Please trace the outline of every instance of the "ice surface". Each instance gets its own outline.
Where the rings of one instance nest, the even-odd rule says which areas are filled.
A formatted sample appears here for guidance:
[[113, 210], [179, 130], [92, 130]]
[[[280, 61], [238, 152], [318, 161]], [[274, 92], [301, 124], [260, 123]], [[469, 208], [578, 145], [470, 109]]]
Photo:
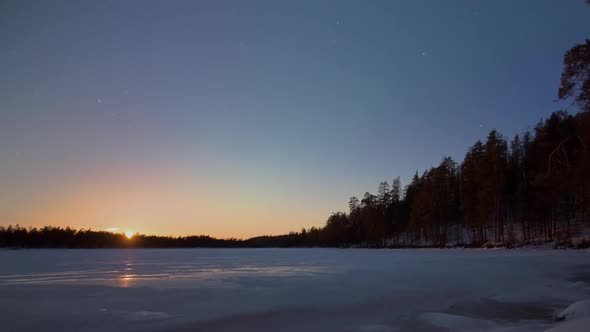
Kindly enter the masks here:
[[436, 326], [445, 328], [451, 331], [484, 331], [493, 329], [496, 325], [492, 322], [487, 320], [477, 319], [464, 316], [441, 313], [426, 313], [421, 315], [422, 318], [430, 322]]
[[590, 316], [589, 318], [579, 319], [568, 322], [562, 323], [557, 326], [545, 331], [546, 332], [588, 332], [590, 329]]
[[563, 327], [576, 321], [554, 322], [555, 314], [574, 302], [590, 298], [589, 278], [590, 265], [589, 252], [580, 251], [520, 250], [398, 250], [330, 249], [223, 249], [141, 250], [36, 250], [0, 251], [0, 325], [3, 331], [328, 331], [485, 331], [511, 332], [540, 331]]

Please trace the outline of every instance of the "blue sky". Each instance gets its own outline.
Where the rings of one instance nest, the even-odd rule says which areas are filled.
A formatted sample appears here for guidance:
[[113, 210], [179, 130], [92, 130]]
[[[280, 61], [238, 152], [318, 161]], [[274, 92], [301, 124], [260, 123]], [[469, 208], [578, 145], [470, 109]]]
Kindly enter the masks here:
[[376, 190], [377, 183], [400, 175], [405, 183], [414, 172], [435, 165], [446, 154], [460, 161], [468, 146], [495, 127], [508, 137], [527, 128], [552, 111], [572, 106], [555, 102], [564, 51], [590, 36], [590, 8], [581, 1], [246, 1], [3, 1], [0, 10], [0, 224], [55, 224], [98, 229], [112, 227], [161, 234], [208, 233], [219, 236], [247, 236], [263, 233], [275, 234], [323, 223], [331, 211], [346, 210], [348, 197]]

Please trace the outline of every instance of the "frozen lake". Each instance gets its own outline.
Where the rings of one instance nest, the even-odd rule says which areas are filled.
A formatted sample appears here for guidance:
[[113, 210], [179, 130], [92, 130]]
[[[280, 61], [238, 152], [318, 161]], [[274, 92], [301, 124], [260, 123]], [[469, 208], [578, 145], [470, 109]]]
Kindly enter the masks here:
[[350, 249], [212, 249], [162, 250], [0, 250], [0, 325], [3, 331], [306, 331], [542, 331], [555, 325], [552, 314], [575, 301], [590, 298], [590, 254], [586, 251], [520, 250], [372, 250]]

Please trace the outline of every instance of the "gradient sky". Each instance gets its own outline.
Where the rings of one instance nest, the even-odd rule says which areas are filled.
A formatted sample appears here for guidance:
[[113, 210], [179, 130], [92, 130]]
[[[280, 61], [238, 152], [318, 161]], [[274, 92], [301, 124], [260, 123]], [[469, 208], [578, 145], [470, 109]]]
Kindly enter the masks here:
[[401, 176], [406, 183], [414, 172], [437, 164], [444, 154], [461, 161], [468, 146], [494, 128], [511, 137], [557, 109], [570, 107], [554, 102], [565, 50], [590, 36], [590, 8], [582, 0], [480, 1], [253, 1], [14, 1], [0, 1], [0, 224], [59, 225], [98, 229], [111, 228], [159, 234], [208, 234], [225, 237], [283, 233], [305, 227], [322, 225], [332, 211], [347, 210], [348, 197], [376, 190], [379, 181]]

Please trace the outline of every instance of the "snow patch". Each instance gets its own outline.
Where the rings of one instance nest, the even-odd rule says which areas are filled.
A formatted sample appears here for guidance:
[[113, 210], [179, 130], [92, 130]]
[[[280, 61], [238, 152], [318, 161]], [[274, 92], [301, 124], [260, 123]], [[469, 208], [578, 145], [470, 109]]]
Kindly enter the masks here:
[[[578, 301], [572, 304], [562, 311], [555, 316], [559, 320], [573, 320], [575, 319], [586, 318], [590, 319], [590, 300], [585, 300], [581, 301]], [[588, 329], [590, 330], [590, 325], [588, 325]]]

